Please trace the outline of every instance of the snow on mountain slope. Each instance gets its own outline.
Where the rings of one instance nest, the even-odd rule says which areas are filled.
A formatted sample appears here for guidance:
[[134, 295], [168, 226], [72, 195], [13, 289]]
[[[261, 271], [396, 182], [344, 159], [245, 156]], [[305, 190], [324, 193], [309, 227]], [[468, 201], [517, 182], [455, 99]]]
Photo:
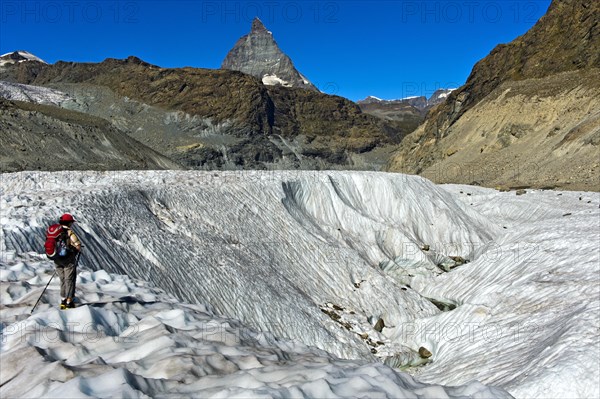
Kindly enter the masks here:
[[0, 97], [5, 99], [38, 103], [50, 105], [63, 106], [64, 103], [69, 102], [73, 103], [76, 101], [67, 94], [57, 90], [43, 87], [0, 81]]
[[47, 304], [59, 301], [57, 280], [53, 280], [34, 315], [29, 316], [29, 311], [53, 272], [53, 264], [36, 253], [20, 254], [5, 251], [0, 262], [1, 306], [0, 397], [46, 397], [50, 398], [83, 397], [240, 397], [407, 397], [436, 398], [440, 397], [509, 398], [505, 392], [475, 382], [461, 387], [444, 387], [419, 383], [406, 374], [396, 372], [381, 363], [353, 362], [336, 359], [324, 352], [298, 343], [276, 339], [271, 333], [251, 330], [238, 321], [216, 315], [210, 306], [185, 304], [147, 283], [102, 271], [80, 271], [78, 278], [78, 297], [82, 303], [75, 309], [61, 311]]
[[13, 64], [18, 62], [29, 61], [35, 61], [43, 63], [47, 63], [35, 55], [34, 55], [26, 51], [20, 50], [21, 51], [16, 51], [9, 53], [4, 54], [0, 56], [0, 67], [4, 66], [8, 64]]
[[[77, 229], [87, 246], [82, 265], [147, 280], [188, 302], [212, 304], [219, 313], [235, 317], [251, 327], [324, 349], [338, 356], [372, 361], [376, 357], [395, 367], [405, 368], [427, 362], [417, 352], [423, 347], [433, 354], [426, 365], [410, 371], [426, 382], [463, 384], [474, 379], [504, 388], [518, 397], [549, 397], [555, 392], [572, 397], [597, 397], [599, 373], [592, 360], [600, 357], [597, 339], [598, 281], [599, 194], [543, 191], [531, 191], [522, 196], [474, 187], [437, 186], [420, 177], [366, 172], [243, 172], [142, 172], [22, 173], [2, 175], [2, 244], [6, 250], [22, 253], [41, 248], [43, 228], [65, 210], [73, 212], [80, 220]], [[373, 326], [381, 318], [385, 326], [378, 332]]]

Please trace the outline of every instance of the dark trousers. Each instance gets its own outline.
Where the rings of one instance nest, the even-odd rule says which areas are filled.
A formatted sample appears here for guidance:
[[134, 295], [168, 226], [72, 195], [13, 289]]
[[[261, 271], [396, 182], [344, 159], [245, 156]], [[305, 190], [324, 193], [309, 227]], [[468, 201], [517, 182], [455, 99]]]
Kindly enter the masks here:
[[77, 271], [76, 270], [77, 264], [75, 256], [71, 256], [63, 260], [59, 261], [55, 261], [57, 273], [60, 279], [60, 292], [61, 298], [74, 298], [75, 292], [75, 287]]

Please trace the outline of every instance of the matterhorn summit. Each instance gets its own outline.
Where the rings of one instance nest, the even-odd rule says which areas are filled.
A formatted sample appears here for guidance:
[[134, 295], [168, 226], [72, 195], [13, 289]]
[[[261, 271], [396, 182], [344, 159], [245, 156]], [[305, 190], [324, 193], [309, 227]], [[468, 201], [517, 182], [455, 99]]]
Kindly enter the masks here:
[[260, 78], [265, 85], [279, 85], [289, 87], [294, 87], [307, 88], [316, 90], [315, 86], [296, 70], [290, 58], [284, 53], [281, 50], [275, 41], [271, 32], [267, 30], [259, 18], [253, 20], [250, 33], [240, 38], [232, 49], [227, 55], [221, 66], [222, 69], [237, 70], [251, 75]]

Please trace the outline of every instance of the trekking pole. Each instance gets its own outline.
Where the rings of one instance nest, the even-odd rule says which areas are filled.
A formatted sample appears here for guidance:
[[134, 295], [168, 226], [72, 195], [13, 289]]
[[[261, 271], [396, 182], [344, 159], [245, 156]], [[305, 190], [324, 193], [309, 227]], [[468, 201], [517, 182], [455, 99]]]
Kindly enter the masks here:
[[30, 313], [31, 315], [37, 306], [42, 297], [49, 285], [53, 278], [56, 274], [56, 270], [54, 270], [54, 272], [41, 294], [31, 311]]

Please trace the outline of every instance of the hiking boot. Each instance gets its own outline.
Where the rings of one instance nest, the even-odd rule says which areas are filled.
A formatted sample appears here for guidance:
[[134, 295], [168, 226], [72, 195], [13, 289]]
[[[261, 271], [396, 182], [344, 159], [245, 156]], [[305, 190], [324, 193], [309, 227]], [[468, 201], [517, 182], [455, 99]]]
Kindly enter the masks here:
[[69, 309], [75, 308], [75, 303], [72, 301], [70, 301], [66, 303], [66, 308]]
[[60, 304], [60, 309], [65, 309], [67, 308], [67, 304], [66, 300], [62, 300]]

